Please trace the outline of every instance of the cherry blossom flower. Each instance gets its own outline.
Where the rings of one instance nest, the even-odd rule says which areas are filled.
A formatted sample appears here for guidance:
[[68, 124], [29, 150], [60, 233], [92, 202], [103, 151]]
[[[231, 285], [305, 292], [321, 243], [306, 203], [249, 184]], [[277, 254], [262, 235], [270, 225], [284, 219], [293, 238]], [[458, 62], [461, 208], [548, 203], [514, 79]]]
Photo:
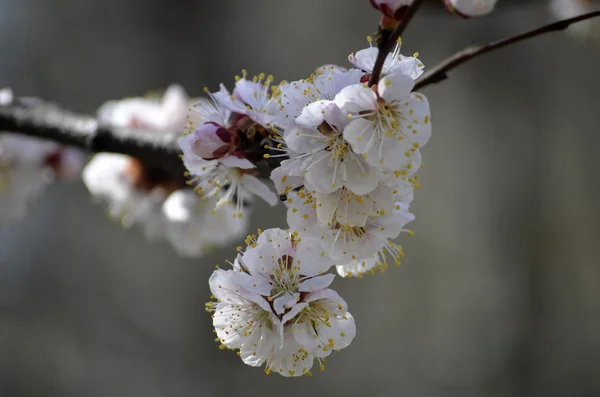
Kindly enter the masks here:
[[245, 115], [253, 122], [268, 130], [272, 129], [274, 119], [272, 114], [277, 105], [276, 99], [272, 94], [271, 86], [273, 79], [272, 75], [267, 76], [263, 73], [250, 79], [247, 79], [247, 73], [244, 69], [241, 76], [236, 76], [235, 88], [232, 95], [222, 83], [220, 86], [220, 91], [213, 94], [221, 106], [238, 115]]
[[246, 234], [248, 226], [248, 217], [241, 218], [233, 217], [233, 208], [229, 206], [224, 206], [215, 210], [215, 199], [200, 200], [197, 194], [191, 189], [180, 189], [170, 194], [162, 206], [162, 210], [165, 217], [165, 232], [166, 238], [180, 256], [189, 257], [199, 257], [207, 252], [225, 245]]
[[[274, 112], [275, 116], [275, 124], [288, 134], [292, 134], [292, 131], [298, 127], [295, 123], [297, 117], [300, 116], [304, 108], [311, 103], [321, 100], [333, 100], [336, 94], [340, 92], [346, 86], [359, 83], [363, 73], [359, 70], [355, 69], [346, 70], [336, 65], [325, 65], [317, 70], [317, 73], [308, 78], [295, 81], [289, 83], [283, 82], [279, 87], [277, 99], [278, 106]], [[284, 131], [279, 131], [281, 135]]]
[[352, 120], [344, 129], [344, 139], [349, 142], [354, 152], [364, 154], [368, 164], [401, 175], [411, 175], [420, 167], [421, 159], [419, 148], [426, 144], [431, 134], [431, 126], [428, 100], [423, 94], [411, 92], [414, 86], [414, 79], [397, 70], [379, 80], [379, 84], [370, 88], [365, 85], [355, 85], [344, 88], [335, 98], [335, 102]]
[[270, 229], [247, 238], [248, 247], [233, 263], [234, 270], [216, 270], [208, 283], [216, 301], [208, 304], [208, 309], [213, 312], [213, 322], [218, 337], [225, 348], [240, 349], [240, 356], [243, 362], [252, 366], [266, 365], [266, 373], [273, 371], [285, 376], [297, 376], [308, 374], [315, 360], [321, 363], [334, 350], [339, 350], [348, 346], [356, 333], [354, 319], [347, 311], [347, 304], [329, 287], [335, 275], [326, 273], [333, 264], [320, 247], [320, 242], [313, 239], [305, 239], [296, 234], [277, 229]]
[[[190, 122], [187, 128], [190, 132], [179, 141], [183, 154], [182, 158], [190, 177], [189, 182], [200, 196], [205, 198], [212, 197], [218, 198], [215, 207], [234, 204], [235, 210], [233, 214], [237, 217], [242, 216], [244, 200], [251, 200], [253, 196], [258, 196], [271, 205], [275, 205], [277, 201], [275, 194], [262, 182], [255, 176], [257, 173], [255, 164], [243, 157], [243, 153], [234, 152], [237, 148], [234, 143], [242, 133], [236, 129], [231, 119], [231, 112], [216, 100], [216, 96], [212, 96], [210, 101], [206, 100], [198, 103], [192, 108]], [[216, 153], [213, 146], [208, 149], [202, 147], [207, 141], [212, 139], [214, 143], [218, 140], [224, 143], [217, 151], [223, 151]], [[230, 141], [225, 142], [227, 133]], [[209, 158], [202, 158], [208, 152]]]
[[[420, 54], [416, 53], [412, 56], [405, 56], [400, 53], [402, 41], [399, 39], [393, 51], [387, 55], [380, 75], [384, 76], [392, 72], [397, 70], [410, 77], [415, 80], [423, 74], [424, 64], [416, 57]], [[348, 60], [357, 68], [362, 70], [368, 74], [361, 81], [365, 83], [372, 72], [379, 52], [377, 47], [372, 46], [372, 38], [368, 36], [369, 47], [349, 55]]]
[[342, 190], [339, 195], [332, 193], [323, 197], [317, 202], [316, 194], [303, 189], [288, 193], [286, 204], [288, 208], [287, 220], [291, 230], [321, 241], [323, 248], [331, 258], [344, 264], [364, 260], [381, 252], [381, 257], [388, 255], [395, 261], [403, 254], [390, 239], [395, 239], [404, 229], [405, 225], [415, 219], [409, 211], [409, 204], [412, 199], [412, 184], [404, 180], [402, 186], [390, 190], [385, 187], [380, 187], [372, 194], [359, 197], [347, 191]]
[[491, 13], [494, 9], [498, 0], [445, 0], [446, 5], [449, 10], [467, 18], [474, 17], [479, 17]]

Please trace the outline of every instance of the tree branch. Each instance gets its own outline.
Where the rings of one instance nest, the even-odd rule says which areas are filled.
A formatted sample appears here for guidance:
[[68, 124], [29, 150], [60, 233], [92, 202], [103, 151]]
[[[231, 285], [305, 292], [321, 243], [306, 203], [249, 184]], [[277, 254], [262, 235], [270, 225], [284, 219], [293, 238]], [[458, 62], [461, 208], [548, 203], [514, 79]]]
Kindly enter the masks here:
[[514, 44], [527, 40], [546, 33], [563, 30], [575, 23], [600, 16], [600, 11], [594, 11], [575, 17], [559, 21], [522, 33], [518, 35], [493, 42], [480, 46], [471, 46], [464, 49], [447, 58], [422, 75], [417, 81], [414, 89], [418, 90], [428, 85], [440, 82], [448, 78], [447, 72], [480, 55]]
[[157, 133], [138, 129], [120, 128], [101, 124], [92, 116], [74, 113], [49, 103], [36, 99], [15, 99], [11, 105], [5, 106], [0, 106], [0, 132], [13, 132], [50, 140], [82, 149], [89, 152], [108, 152], [119, 153], [135, 157], [149, 167], [165, 169], [174, 181], [183, 182], [185, 169], [179, 156], [180, 152], [178, 141], [179, 133]]
[[383, 45], [379, 45], [379, 51], [368, 85], [372, 86], [378, 82], [388, 53], [394, 48], [398, 39], [403, 33], [418, 10], [422, 3], [422, 0], [414, 0], [405, 13], [397, 26], [387, 38], [387, 40]]

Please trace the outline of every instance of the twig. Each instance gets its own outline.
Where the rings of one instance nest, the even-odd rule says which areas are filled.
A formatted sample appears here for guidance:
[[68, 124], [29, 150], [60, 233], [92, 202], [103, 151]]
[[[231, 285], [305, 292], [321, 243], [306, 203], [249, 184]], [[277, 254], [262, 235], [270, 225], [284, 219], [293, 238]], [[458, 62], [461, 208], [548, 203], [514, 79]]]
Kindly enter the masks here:
[[596, 17], [600, 16], [600, 11], [594, 11], [575, 17], [559, 21], [522, 33], [518, 35], [493, 42], [480, 46], [471, 46], [464, 49], [447, 58], [422, 75], [416, 83], [415, 90], [420, 89], [430, 84], [437, 83], [442, 81], [448, 78], [447, 72], [480, 55], [547, 33], [564, 30], [572, 24]]
[[378, 82], [387, 56], [394, 46], [399, 38], [405, 30], [421, 5], [422, 0], [415, 0], [409, 7], [404, 14], [398, 25], [388, 37], [386, 42], [381, 46], [380, 44], [378, 55], [369, 81], [368, 85], [372, 86]]
[[149, 167], [165, 169], [174, 181], [182, 182], [185, 169], [179, 156], [178, 133], [168, 133], [156, 134], [155, 132], [109, 126], [101, 124], [92, 116], [74, 113], [49, 103], [35, 99], [16, 99], [10, 106], [0, 106], [0, 132], [14, 132], [45, 139], [80, 148], [89, 152], [108, 152], [119, 153], [136, 157]]

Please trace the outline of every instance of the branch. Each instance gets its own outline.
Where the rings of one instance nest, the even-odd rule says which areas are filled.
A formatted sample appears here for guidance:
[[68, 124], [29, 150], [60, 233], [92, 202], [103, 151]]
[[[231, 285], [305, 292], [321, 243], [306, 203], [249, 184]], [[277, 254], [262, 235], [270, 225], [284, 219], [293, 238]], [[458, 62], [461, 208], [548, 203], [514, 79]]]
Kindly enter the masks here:
[[49, 103], [36, 99], [15, 99], [11, 105], [5, 106], [0, 106], [0, 131], [20, 133], [26, 135], [54, 141], [79, 148], [89, 152], [108, 152], [119, 153], [135, 157], [149, 167], [164, 169], [174, 181], [183, 183], [185, 169], [179, 156], [180, 152], [178, 141], [179, 133], [166, 133], [156, 134], [155, 132], [136, 129], [120, 128], [101, 124], [92, 116], [74, 113]]
[[514, 44], [533, 38], [546, 33], [563, 30], [573, 24], [589, 19], [600, 16], [600, 11], [594, 11], [575, 17], [559, 21], [522, 33], [518, 35], [493, 42], [480, 46], [471, 46], [464, 49], [447, 58], [421, 76], [418, 80], [414, 89], [417, 90], [431, 84], [440, 82], [448, 78], [447, 72], [480, 55]]
[[403, 33], [418, 10], [422, 3], [422, 0], [414, 0], [404, 14], [398, 25], [387, 38], [384, 44], [379, 46], [379, 51], [368, 85], [371, 86], [378, 83], [384, 63], [388, 54], [393, 48], [395, 46], [398, 39]]

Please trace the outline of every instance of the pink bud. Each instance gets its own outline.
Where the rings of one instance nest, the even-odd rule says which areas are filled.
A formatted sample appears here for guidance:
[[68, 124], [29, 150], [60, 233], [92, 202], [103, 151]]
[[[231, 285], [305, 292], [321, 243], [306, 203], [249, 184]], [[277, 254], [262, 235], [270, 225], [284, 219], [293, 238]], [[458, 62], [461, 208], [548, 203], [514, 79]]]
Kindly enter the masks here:
[[231, 153], [235, 150], [234, 133], [213, 122], [209, 122], [202, 125], [192, 133], [193, 137], [192, 150], [195, 154], [207, 160], [219, 158]]
[[401, 19], [407, 7], [412, 4], [413, 0], [370, 0], [370, 1], [374, 8], [381, 11], [386, 17], [391, 18], [395, 20]]

